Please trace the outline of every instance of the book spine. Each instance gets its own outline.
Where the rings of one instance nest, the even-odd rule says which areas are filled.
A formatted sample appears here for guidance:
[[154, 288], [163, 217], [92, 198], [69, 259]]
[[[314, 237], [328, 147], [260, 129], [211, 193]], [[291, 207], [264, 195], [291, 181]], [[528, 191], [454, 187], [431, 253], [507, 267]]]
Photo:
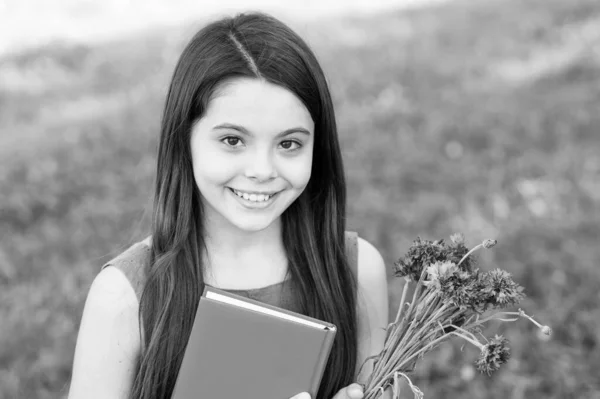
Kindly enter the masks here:
[[334, 337], [335, 337], [335, 331], [332, 331], [328, 328], [326, 328], [324, 336], [323, 343], [321, 347], [319, 360], [316, 366], [312, 383], [312, 392], [310, 392], [312, 398], [316, 398], [319, 390], [320, 385], [324, 372], [330, 353]]

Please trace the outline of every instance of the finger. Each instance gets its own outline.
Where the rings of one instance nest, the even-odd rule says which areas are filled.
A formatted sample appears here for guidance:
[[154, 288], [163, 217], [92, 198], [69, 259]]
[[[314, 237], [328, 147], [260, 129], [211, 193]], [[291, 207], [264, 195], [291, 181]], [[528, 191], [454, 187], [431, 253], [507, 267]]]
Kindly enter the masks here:
[[351, 399], [362, 399], [364, 395], [363, 393], [363, 389], [361, 385], [357, 383], [353, 383], [346, 388], [346, 393], [348, 398]]
[[332, 399], [362, 399], [364, 395], [363, 393], [363, 389], [361, 385], [357, 383], [353, 383], [346, 387], [340, 389]]

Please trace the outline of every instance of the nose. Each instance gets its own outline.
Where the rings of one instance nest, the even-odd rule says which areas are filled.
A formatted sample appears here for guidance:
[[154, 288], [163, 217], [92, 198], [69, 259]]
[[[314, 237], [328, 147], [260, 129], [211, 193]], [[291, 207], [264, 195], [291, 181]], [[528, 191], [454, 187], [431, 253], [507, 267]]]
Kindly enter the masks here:
[[256, 180], [260, 182], [267, 181], [277, 177], [277, 172], [271, 151], [265, 150], [257, 150], [248, 160], [246, 167], [246, 177]]

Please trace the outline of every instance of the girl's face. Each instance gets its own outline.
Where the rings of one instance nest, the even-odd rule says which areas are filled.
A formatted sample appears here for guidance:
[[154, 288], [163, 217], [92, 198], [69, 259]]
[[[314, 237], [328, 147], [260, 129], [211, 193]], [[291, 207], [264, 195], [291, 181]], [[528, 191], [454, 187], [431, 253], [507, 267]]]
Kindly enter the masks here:
[[280, 86], [256, 79], [245, 79], [239, 78], [225, 85], [211, 101], [203, 117], [194, 124], [191, 136], [191, 149], [194, 177], [200, 192], [207, 220], [218, 223], [226, 223], [244, 231], [258, 231], [264, 229], [279, 218], [282, 214], [302, 193], [309, 181], [311, 174], [314, 134], [314, 124], [309, 112], [300, 100], [290, 91]]

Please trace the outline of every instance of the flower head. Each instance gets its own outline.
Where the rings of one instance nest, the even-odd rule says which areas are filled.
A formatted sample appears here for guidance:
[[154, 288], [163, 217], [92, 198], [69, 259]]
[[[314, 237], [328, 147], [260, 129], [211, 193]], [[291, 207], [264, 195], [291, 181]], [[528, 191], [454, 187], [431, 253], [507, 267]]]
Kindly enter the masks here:
[[432, 286], [439, 290], [441, 288], [439, 280], [446, 278], [454, 272], [459, 270], [457, 266], [453, 262], [445, 261], [437, 261], [430, 266], [426, 268], [427, 274], [427, 280], [423, 283], [427, 286]]
[[418, 281], [420, 278], [424, 268], [438, 261], [442, 261], [446, 260], [446, 250], [442, 240], [435, 241], [423, 240], [418, 236], [403, 259], [399, 259], [395, 264], [395, 276], [402, 277], [407, 277], [413, 281]]
[[455, 267], [443, 275], [439, 275], [439, 281], [437, 284], [444, 299], [450, 301], [460, 308], [471, 308], [473, 303], [478, 302], [479, 292], [476, 285], [477, 281], [477, 275], [457, 268], [459, 267], [453, 266]]
[[525, 296], [523, 293], [523, 288], [514, 282], [511, 276], [511, 274], [501, 269], [496, 269], [485, 273], [485, 285], [482, 290], [487, 294], [487, 303], [492, 306], [502, 308], [519, 303]]
[[510, 357], [510, 349], [508, 346], [508, 340], [501, 335], [496, 335], [490, 342], [483, 346], [480, 356], [475, 363], [479, 371], [487, 373], [489, 375], [500, 368], [500, 366], [508, 361]]
[[468, 272], [472, 272], [475, 261], [474, 257], [470, 255], [459, 264], [460, 260], [470, 251], [465, 245], [464, 235], [461, 233], [455, 233], [450, 236], [451, 244], [446, 244], [443, 239], [434, 241], [424, 240], [419, 237], [415, 240], [406, 255], [395, 263], [395, 276], [400, 277], [407, 277], [413, 281], [418, 281], [424, 269], [436, 262], [441, 262], [445, 261], [452, 262], [457, 265], [460, 269]]

